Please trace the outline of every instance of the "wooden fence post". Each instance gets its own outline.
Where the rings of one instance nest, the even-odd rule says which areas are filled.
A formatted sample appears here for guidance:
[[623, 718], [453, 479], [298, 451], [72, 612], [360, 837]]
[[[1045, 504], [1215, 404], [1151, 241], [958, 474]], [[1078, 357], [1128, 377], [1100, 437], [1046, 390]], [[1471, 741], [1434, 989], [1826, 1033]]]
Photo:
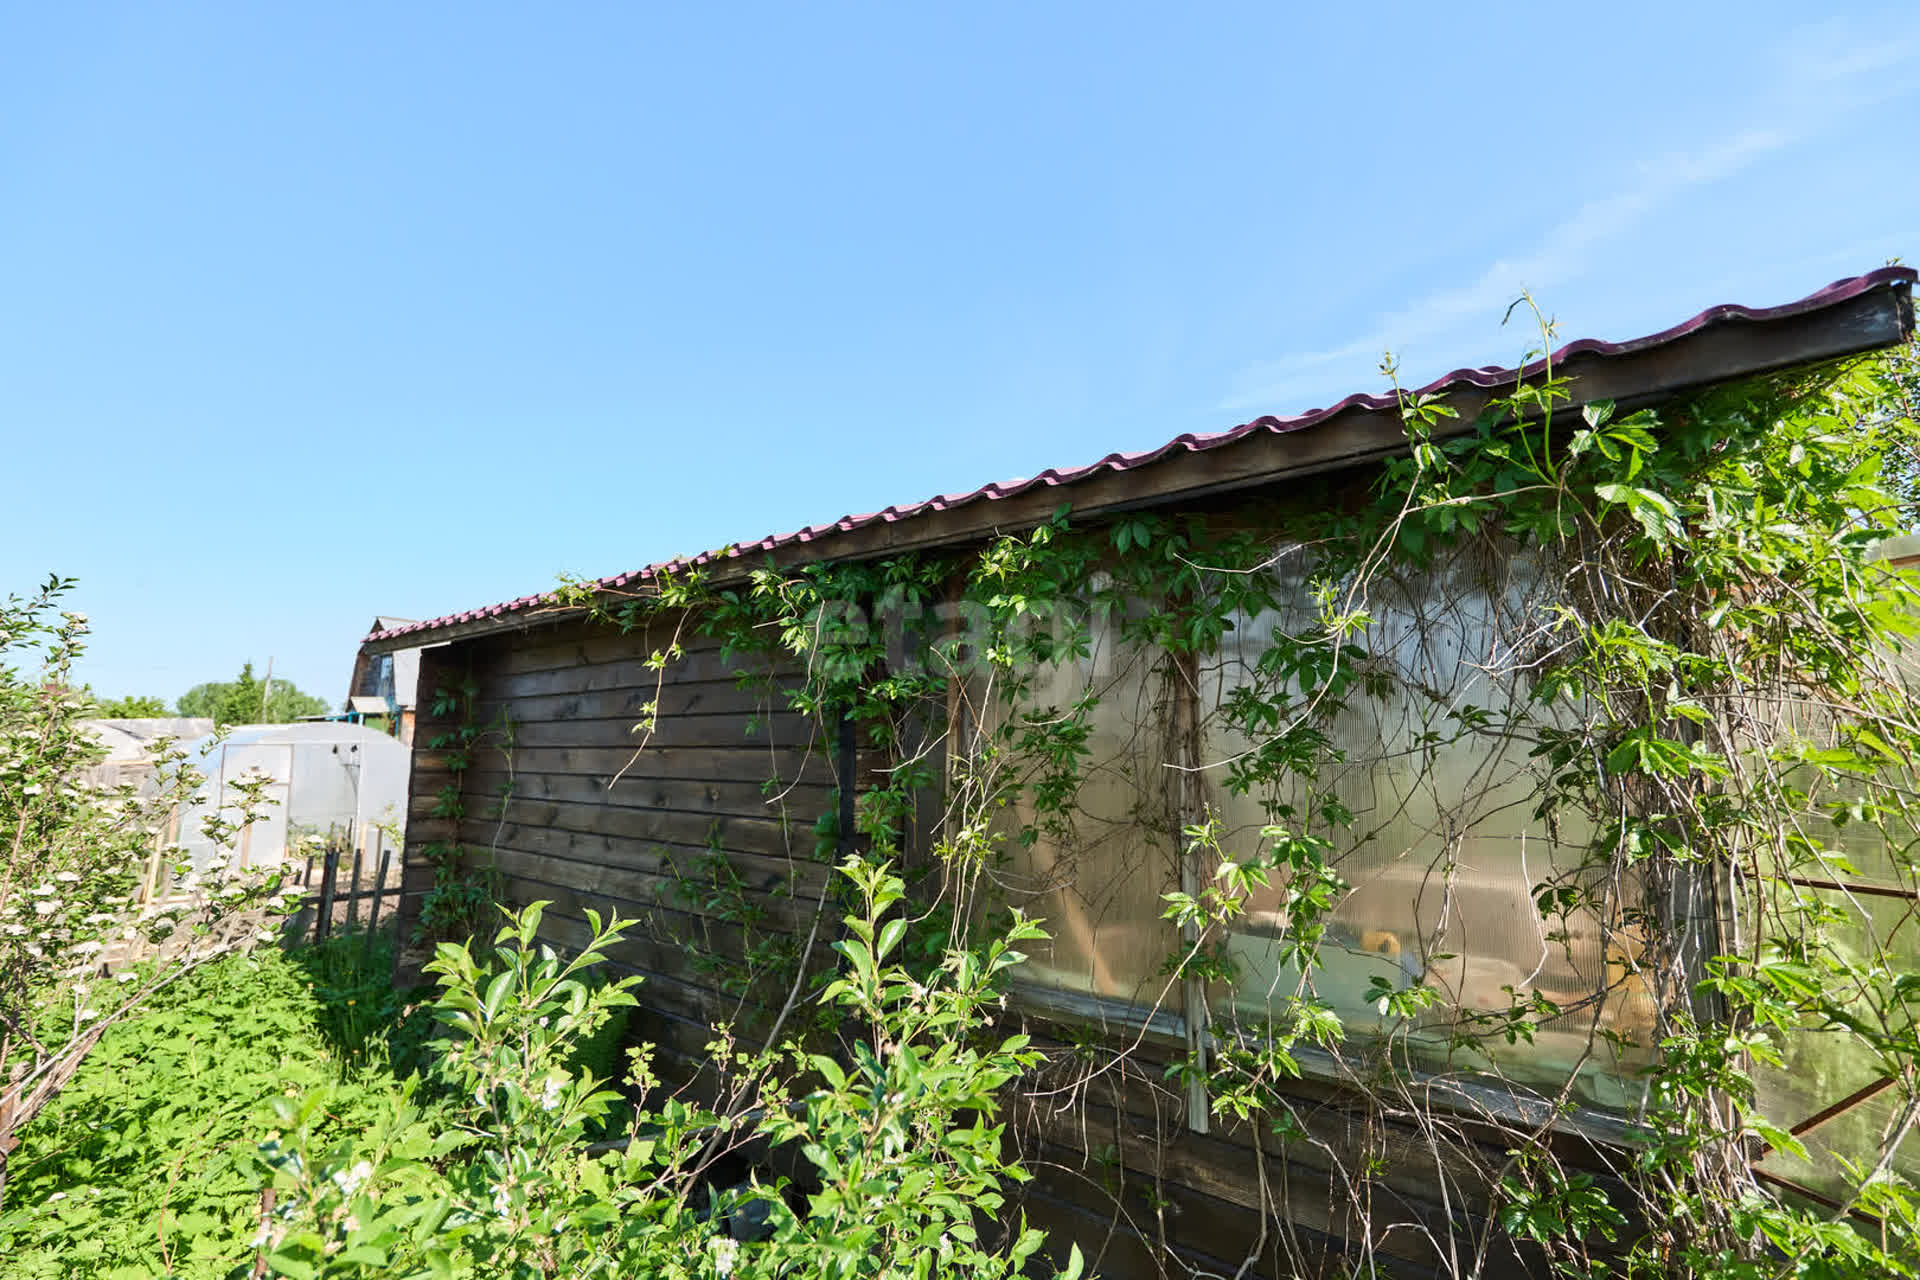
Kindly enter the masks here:
[[323, 878], [314, 936], [316, 943], [328, 935], [331, 924], [331, 915], [334, 903], [336, 879], [341, 850], [330, 843], [323, 860]]
[[346, 923], [349, 933], [356, 927], [362, 865], [362, 845], [364, 832], [350, 827], [352, 847], [352, 853], [349, 891], [347, 897], [347, 914]]
[[365, 944], [365, 954], [371, 955], [375, 935], [379, 927], [379, 915], [384, 887], [388, 873], [392, 850], [384, 844], [383, 834], [376, 832], [376, 848], [378, 852], [377, 868]]

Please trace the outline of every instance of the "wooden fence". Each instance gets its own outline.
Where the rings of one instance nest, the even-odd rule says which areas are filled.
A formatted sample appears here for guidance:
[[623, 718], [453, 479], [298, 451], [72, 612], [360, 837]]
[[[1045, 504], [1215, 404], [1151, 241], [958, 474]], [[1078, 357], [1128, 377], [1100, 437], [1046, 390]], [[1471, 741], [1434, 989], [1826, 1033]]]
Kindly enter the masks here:
[[[350, 932], [363, 926], [370, 932], [381, 924], [383, 912], [390, 918], [397, 911], [399, 898], [398, 867], [384, 828], [370, 827], [355, 833], [352, 829], [330, 832], [324, 846], [306, 856], [298, 881], [307, 891], [288, 929], [292, 939], [318, 942], [340, 929]], [[362, 926], [361, 903], [369, 903]]]
[[[362, 903], [366, 903], [365, 928], [377, 927], [384, 913], [389, 919], [398, 909], [400, 868], [386, 829], [381, 825], [348, 823], [332, 825], [318, 844], [308, 844], [304, 860], [283, 850], [275, 859], [299, 864], [298, 883], [305, 891], [288, 929], [289, 939], [319, 941], [340, 928], [351, 930], [361, 927]], [[182, 819], [177, 805], [156, 832], [140, 896], [141, 903], [163, 905], [177, 898], [169, 868]], [[267, 865], [256, 862], [248, 828], [242, 832], [236, 849], [241, 868]]]

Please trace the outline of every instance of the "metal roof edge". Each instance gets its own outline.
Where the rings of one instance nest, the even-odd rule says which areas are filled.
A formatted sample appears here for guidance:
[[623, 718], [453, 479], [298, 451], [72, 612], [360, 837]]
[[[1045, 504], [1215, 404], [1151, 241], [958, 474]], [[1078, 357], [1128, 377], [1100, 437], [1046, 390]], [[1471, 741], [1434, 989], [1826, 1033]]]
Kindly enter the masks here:
[[[1833, 315], [1836, 331], [1811, 346], [1793, 348], [1785, 355], [1756, 348], [1748, 364], [1723, 359], [1711, 375], [1690, 380], [1670, 373], [1648, 379], [1645, 390], [1667, 396], [1693, 386], [1885, 347], [1913, 329], [1913, 307], [1908, 291], [1920, 276], [1912, 267], [1892, 266], [1837, 281], [1798, 300], [1766, 309], [1722, 303], [1656, 333], [1615, 343], [1579, 338], [1522, 367], [1457, 368], [1412, 392], [1486, 399], [1495, 391], [1548, 370], [1573, 366], [1586, 370], [1633, 362], [1723, 331], [1758, 334], [1770, 326]], [[1184, 433], [1157, 447], [1135, 453], [1111, 453], [1081, 468], [1050, 468], [1032, 476], [883, 509], [604, 577], [587, 585], [613, 592], [671, 574], [729, 559], [758, 564], [764, 554], [791, 548], [819, 548], [818, 560], [836, 554], [825, 546], [859, 531], [923, 522], [938, 514], [1055, 489], [1069, 489], [1107, 475], [1131, 472], [1257, 438], [1292, 435], [1358, 415], [1398, 415], [1396, 397], [1359, 393], [1324, 408], [1284, 417], [1264, 416], [1217, 433]], [[556, 592], [542, 592], [467, 611], [370, 633], [361, 644], [364, 651], [385, 652], [535, 625], [579, 612], [559, 603]], [[1167, 492], [1165, 500], [1356, 463], [1390, 450], [1377, 439], [1366, 446], [1322, 462]], [[1878, 294], [1892, 299], [1889, 313], [1865, 316], [1855, 303]], [[1587, 399], [1632, 399], [1630, 394], [1595, 394]], [[903, 550], [908, 540], [888, 537], [890, 545]]]

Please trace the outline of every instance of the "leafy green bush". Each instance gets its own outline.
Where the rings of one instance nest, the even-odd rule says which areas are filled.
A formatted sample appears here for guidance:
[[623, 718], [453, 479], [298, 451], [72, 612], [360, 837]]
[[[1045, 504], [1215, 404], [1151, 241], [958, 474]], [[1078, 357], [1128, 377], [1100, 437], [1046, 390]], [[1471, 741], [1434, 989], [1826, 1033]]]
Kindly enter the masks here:
[[267, 811], [271, 779], [258, 773], [230, 780], [237, 799], [205, 816], [200, 829], [217, 849], [198, 867], [159, 839], [167, 815], [205, 780], [174, 744], [164, 738], [153, 744], [151, 789], [96, 786], [86, 773], [105, 756], [105, 746], [84, 726], [93, 704], [71, 681], [89, 629], [85, 615], [57, 607], [74, 582], [55, 576], [30, 596], [0, 598], [0, 832], [0, 988], [0, 1209], [6, 1205], [16, 1135], [50, 1105], [108, 1031], [200, 966], [273, 937], [273, 917], [299, 894], [282, 867], [246, 869], [229, 856], [242, 832]]
[[0, 1270], [12, 1280], [69, 1275], [216, 1277], [252, 1260], [262, 1190], [256, 1144], [270, 1117], [269, 1098], [298, 1098], [311, 1107], [317, 1131], [328, 1136], [364, 1130], [401, 1090], [388, 1076], [357, 1068], [336, 1045], [327, 993], [314, 988], [307, 968], [317, 957], [265, 949], [205, 966], [158, 995], [142, 1015], [111, 1029], [66, 1088], [25, 1132], [15, 1157], [10, 1209], [0, 1217]]
[[423, 1052], [430, 1027], [426, 1017], [409, 1017], [411, 992], [393, 987], [396, 941], [390, 930], [340, 933], [290, 952], [288, 957], [300, 968], [313, 993], [316, 1024], [334, 1054], [353, 1066], [384, 1068], [396, 1075], [406, 1075], [423, 1065]]
[[[901, 881], [885, 868], [851, 859], [841, 866], [862, 900], [837, 948], [848, 966], [822, 997], [867, 1032], [848, 1062], [796, 1052], [727, 1057], [729, 1070], [747, 1083], [726, 1111], [699, 1111], [671, 1097], [636, 1114], [618, 1143], [589, 1146], [586, 1137], [620, 1100], [604, 1078], [580, 1067], [580, 1048], [634, 1001], [635, 978], [596, 983], [590, 976], [624, 923], [594, 919], [595, 939], [569, 960], [536, 942], [544, 904], [511, 914], [484, 958], [468, 944], [443, 943], [430, 967], [443, 987], [435, 1012], [450, 1034], [436, 1046], [449, 1109], [440, 1117], [421, 1108], [412, 1081], [378, 1124], [342, 1134], [319, 1097], [279, 1097], [273, 1102], [285, 1132], [264, 1145], [277, 1199], [264, 1233], [268, 1270], [295, 1280], [381, 1276], [990, 1277], [1017, 1274], [1043, 1241], [1037, 1230], [987, 1241], [1004, 1184], [1027, 1176], [1002, 1156], [1000, 1126], [992, 1124], [998, 1090], [1035, 1060], [1023, 1037], [981, 1044], [999, 977], [1021, 959], [1010, 943], [1042, 935], [1027, 923], [977, 952], [953, 950], [926, 983], [899, 964]], [[707, 1177], [719, 1155], [757, 1136], [811, 1169], [803, 1187], [776, 1177], [719, 1189]], [[645, 1049], [634, 1051], [634, 1083], [652, 1085]]]

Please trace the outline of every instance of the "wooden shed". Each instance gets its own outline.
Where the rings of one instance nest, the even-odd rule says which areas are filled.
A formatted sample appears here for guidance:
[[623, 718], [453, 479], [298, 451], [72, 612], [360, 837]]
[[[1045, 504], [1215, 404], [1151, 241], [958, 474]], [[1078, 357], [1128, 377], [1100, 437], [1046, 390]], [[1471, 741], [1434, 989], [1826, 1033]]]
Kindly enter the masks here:
[[[832, 871], [817, 855], [823, 836], [856, 841], [853, 791], [912, 757], [930, 765], [925, 803], [905, 821], [904, 858], [929, 866], [960, 733], [936, 722], [910, 744], [864, 741], [850, 721], [799, 713], [780, 694], [803, 681], [805, 659], [731, 650], [692, 613], [657, 607], [625, 629], [550, 590], [452, 616], [375, 630], [361, 658], [418, 649], [420, 713], [414, 742], [402, 922], [414, 922], [453, 850], [510, 901], [551, 900], [544, 928], [556, 945], [578, 946], [589, 908], [643, 920], [617, 959], [645, 977], [635, 1035], [658, 1044], [668, 1077], [697, 1078], [715, 1028], [741, 1016], [740, 969], [708, 959], [820, 950]], [[1030, 1221], [1083, 1244], [1106, 1275], [1250, 1274], [1322, 1267], [1337, 1274], [1363, 1256], [1387, 1273], [1453, 1273], [1486, 1208], [1486, 1179], [1425, 1138], [1419, 1118], [1356, 1105], [1345, 1082], [1352, 1069], [1302, 1053], [1302, 1077], [1290, 1085], [1304, 1129], [1287, 1140], [1219, 1117], [1163, 1067], [1187, 1050], [1209, 1051], [1208, 1008], [1221, 998], [1197, 982], [1169, 990], [1154, 977], [1176, 927], [1163, 918], [1163, 894], [1193, 885], [1179, 832], [1201, 816], [1191, 788], [1142, 783], [1236, 749], [1230, 732], [1194, 746], [1257, 654], [1228, 646], [1172, 696], [1114, 653], [1099, 627], [1064, 682], [1033, 697], [1063, 706], [1083, 683], [1098, 682], [1114, 715], [1089, 720], [1082, 814], [1073, 831], [1010, 853], [1001, 882], [1053, 930], [1022, 976], [1006, 1016], [1024, 1023], [1053, 1055], [1013, 1102], [1013, 1139], [1037, 1176], [1020, 1201]], [[1409, 442], [1395, 397], [1355, 395], [1325, 410], [1176, 439], [1157, 449], [861, 515], [599, 580], [588, 593], [613, 604], [696, 569], [709, 590], [743, 589], [755, 571], [976, 553], [994, 539], [1068, 515], [1075, 528], [1113, 527], [1144, 514], [1203, 516], [1235, 528], [1271, 529], [1273, 503], [1341, 502]], [[1367, 992], [1398, 984], [1438, 913], [1451, 913], [1457, 954], [1424, 960], [1425, 973], [1470, 1007], [1475, 984], [1505, 985], [1540, 933], [1524, 851], [1549, 859], [1554, 839], [1509, 814], [1525, 763], [1485, 785], [1490, 801], [1440, 902], [1417, 865], [1385, 856], [1355, 866], [1330, 938], [1343, 957], [1321, 979], [1334, 1002], [1364, 1015]], [[1766, 372], [1825, 362], [1898, 343], [1912, 331], [1911, 270], [1887, 267], [1773, 309], [1718, 306], [1663, 332], [1623, 343], [1574, 342], [1551, 357], [1575, 407], [1610, 400], [1623, 412]], [[1600, 1071], [1556, 1115], [1530, 1101], [1524, 1060], [1501, 1088], [1436, 1071], [1429, 1093], [1494, 1147], [1525, 1131], [1569, 1149], [1598, 1151], [1619, 1140], [1625, 1075]], [[1435, 435], [1467, 432], [1481, 407], [1540, 368], [1458, 371], [1425, 388], [1459, 411]], [[1253, 912], [1223, 943], [1239, 962], [1241, 1006], [1286, 976]], [[1385, 765], [1341, 793], [1382, 813], [1378, 829], [1421, 821]], [[1442, 681], [1476, 662], [1470, 629], [1407, 643]], [[1523, 975], [1535, 988], [1576, 987], [1611, 957], [1568, 945], [1565, 962]], [[885, 621], [869, 617], [901, 649], [956, 621], [935, 611]], [[1068, 1069], [1090, 1043], [1129, 1048], [1124, 1067], [1089, 1078]], [[1259, 829], [1262, 817], [1223, 794], [1208, 806], [1229, 830]], [[1616, 1003], [1594, 1015], [1625, 1028], [1636, 1014]], [[1136, 798], [1144, 786], [1163, 807], [1149, 814]], [[1361, 1186], [1342, 1171], [1362, 1162], [1371, 1173]], [[1394, 733], [1375, 721], [1342, 732]], [[1552, 1043], [1535, 1050], [1551, 1075]]]

